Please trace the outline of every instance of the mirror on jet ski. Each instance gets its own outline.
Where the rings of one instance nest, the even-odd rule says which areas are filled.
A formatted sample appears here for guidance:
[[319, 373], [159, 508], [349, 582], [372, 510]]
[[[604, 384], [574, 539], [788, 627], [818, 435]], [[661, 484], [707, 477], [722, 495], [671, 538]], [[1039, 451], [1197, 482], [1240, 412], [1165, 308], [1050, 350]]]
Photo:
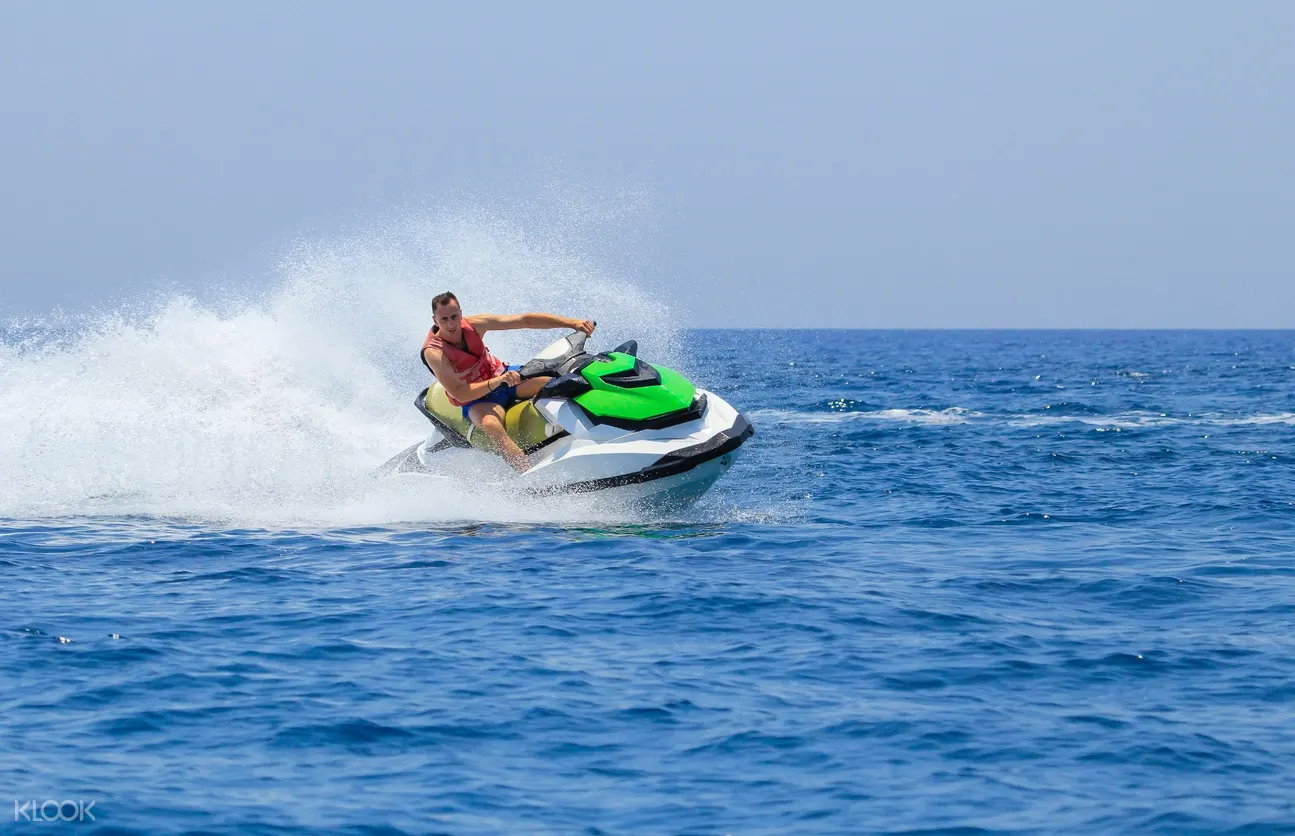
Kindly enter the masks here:
[[622, 353], [637, 357], [638, 346], [636, 340], [631, 339], [623, 343], [612, 350], [612, 353]]
[[519, 373], [522, 380], [548, 376], [555, 376], [562, 373], [562, 366], [574, 358], [585, 353], [584, 348], [587, 336], [583, 331], [576, 331], [551, 344], [520, 368]]

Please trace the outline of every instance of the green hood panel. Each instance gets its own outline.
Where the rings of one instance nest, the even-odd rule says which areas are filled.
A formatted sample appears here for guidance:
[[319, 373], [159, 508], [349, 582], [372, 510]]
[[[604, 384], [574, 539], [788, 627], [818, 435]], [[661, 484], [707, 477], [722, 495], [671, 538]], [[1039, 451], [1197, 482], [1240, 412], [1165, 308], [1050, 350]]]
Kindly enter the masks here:
[[650, 366], [660, 377], [661, 382], [624, 388], [604, 379], [606, 376], [633, 372], [636, 367], [636, 358], [628, 354], [614, 352], [608, 355], [609, 360], [596, 360], [583, 368], [582, 373], [593, 389], [575, 398], [576, 403], [594, 416], [634, 421], [651, 419], [688, 408], [693, 402], [695, 387], [690, 381], [672, 370], [661, 366]]

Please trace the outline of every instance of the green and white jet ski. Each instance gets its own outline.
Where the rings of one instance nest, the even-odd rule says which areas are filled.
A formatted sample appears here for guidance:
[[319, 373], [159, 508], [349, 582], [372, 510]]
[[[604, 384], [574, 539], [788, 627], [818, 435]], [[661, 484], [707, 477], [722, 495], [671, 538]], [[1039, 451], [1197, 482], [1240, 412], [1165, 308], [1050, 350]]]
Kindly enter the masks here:
[[[506, 410], [505, 429], [530, 460], [531, 469], [517, 478], [527, 491], [544, 494], [607, 491], [620, 498], [681, 503], [698, 499], [733, 463], [740, 446], [755, 433], [750, 421], [717, 395], [700, 389], [675, 371], [639, 360], [636, 341], [628, 341], [610, 352], [591, 356], [584, 349], [586, 334], [576, 331], [547, 347], [519, 370], [520, 378], [552, 377], [532, 400], [521, 401]], [[493, 450], [489, 437], [462, 417], [461, 409], [450, 403], [439, 381], [421, 393], [414, 403], [433, 426], [429, 437], [398, 454], [380, 469], [385, 473], [439, 473], [437, 456], [454, 449]]]

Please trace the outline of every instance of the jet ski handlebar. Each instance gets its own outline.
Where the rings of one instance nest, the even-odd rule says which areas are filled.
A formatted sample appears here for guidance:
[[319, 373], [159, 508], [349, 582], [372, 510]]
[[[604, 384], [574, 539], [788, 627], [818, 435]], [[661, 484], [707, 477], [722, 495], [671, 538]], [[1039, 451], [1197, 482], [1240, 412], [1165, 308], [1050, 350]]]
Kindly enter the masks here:
[[[576, 372], [592, 359], [585, 350], [586, 334], [582, 331], [575, 331], [545, 348], [535, 357], [520, 368], [519, 375], [522, 380], [526, 380], [541, 377], [555, 377]], [[636, 340], [628, 340], [612, 351], [637, 356], [638, 348]]]
[[560, 369], [571, 360], [585, 353], [584, 345], [588, 335], [581, 331], [575, 331], [546, 347], [535, 357], [520, 368], [519, 375], [522, 380], [526, 380], [539, 377], [555, 376], [564, 372]]

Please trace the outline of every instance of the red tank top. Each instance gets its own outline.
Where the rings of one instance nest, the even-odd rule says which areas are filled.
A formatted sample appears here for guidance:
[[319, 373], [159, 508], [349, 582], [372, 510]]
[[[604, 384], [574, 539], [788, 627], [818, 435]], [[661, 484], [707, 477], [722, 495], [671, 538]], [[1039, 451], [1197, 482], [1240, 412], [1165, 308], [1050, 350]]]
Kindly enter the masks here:
[[[430, 347], [437, 348], [450, 363], [460, 380], [469, 384], [490, 379], [504, 372], [506, 368], [505, 364], [489, 352], [479, 335], [467, 317], [462, 317], [460, 328], [467, 351], [461, 346], [446, 342], [437, 335], [437, 328], [434, 324], [426, 338], [420, 351], [420, 359], [427, 365], [423, 352]], [[465, 406], [447, 393], [447, 397], [454, 406]]]

